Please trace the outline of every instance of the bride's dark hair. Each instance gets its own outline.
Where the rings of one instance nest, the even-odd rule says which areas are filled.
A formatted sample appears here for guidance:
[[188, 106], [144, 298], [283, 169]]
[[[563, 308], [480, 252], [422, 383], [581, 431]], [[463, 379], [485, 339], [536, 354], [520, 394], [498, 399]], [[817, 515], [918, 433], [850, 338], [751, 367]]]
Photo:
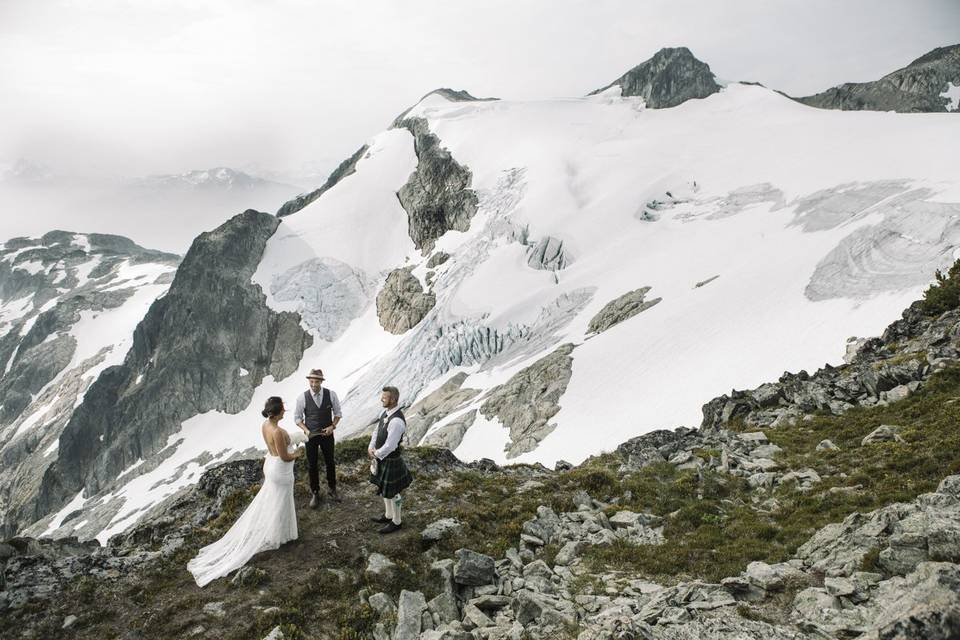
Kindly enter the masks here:
[[269, 397], [265, 403], [262, 415], [266, 418], [268, 418], [280, 415], [283, 408], [283, 402], [281, 398], [276, 396]]

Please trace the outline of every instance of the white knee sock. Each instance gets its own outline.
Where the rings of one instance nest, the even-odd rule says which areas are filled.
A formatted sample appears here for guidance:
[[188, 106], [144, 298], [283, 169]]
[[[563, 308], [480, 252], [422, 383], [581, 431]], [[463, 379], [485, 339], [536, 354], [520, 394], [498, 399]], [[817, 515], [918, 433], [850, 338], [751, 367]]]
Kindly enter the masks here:
[[394, 507], [393, 500], [385, 498], [383, 500], [385, 507], [385, 517], [392, 520], [395, 516], [394, 515]]
[[399, 525], [401, 524], [402, 498], [399, 494], [395, 496], [391, 502], [393, 503], [393, 515], [392, 520], [394, 524]]

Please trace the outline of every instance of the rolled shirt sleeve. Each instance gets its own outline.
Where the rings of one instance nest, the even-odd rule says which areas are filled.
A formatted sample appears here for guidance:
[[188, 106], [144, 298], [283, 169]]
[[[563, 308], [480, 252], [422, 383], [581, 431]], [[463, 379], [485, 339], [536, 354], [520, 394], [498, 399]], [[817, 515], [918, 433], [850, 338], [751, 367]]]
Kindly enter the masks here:
[[297, 396], [294, 415], [294, 420], [295, 424], [301, 424], [305, 423], [305, 403], [304, 394], [302, 393]]
[[396, 417], [390, 419], [387, 428], [387, 439], [383, 446], [375, 451], [375, 456], [381, 460], [392, 453], [396, 450], [405, 430], [405, 425], [403, 421]]
[[341, 406], [337, 394], [333, 390], [329, 390], [332, 409], [333, 417], [338, 418], [336, 417], [342, 418]]

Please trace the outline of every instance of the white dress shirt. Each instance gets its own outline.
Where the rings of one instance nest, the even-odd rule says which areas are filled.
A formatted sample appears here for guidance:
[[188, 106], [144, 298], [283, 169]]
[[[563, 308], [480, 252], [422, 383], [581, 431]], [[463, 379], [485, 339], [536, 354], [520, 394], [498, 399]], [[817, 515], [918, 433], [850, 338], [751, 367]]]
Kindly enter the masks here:
[[[377, 459], [382, 460], [396, 450], [405, 431], [405, 422], [398, 417], [391, 417], [387, 425], [387, 438], [384, 444], [380, 448], [375, 450], [374, 454]], [[369, 448], [375, 448], [378, 429], [375, 429], [371, 437]], [[399, 406], [394, 408], [381, 414], [381, 418], [394, 415], [399, 409]]]
[[[305, 423], [305, 397], [303, 393], [299, 393], [297, 397], [294, 419], [295, 424], [300, 424]], [[340, 402], [337, 395], [333, 390], [329, 390], [331, 404], [332, 406], [332, 414], [334, 418], [342, 417]], [[315, 403], [318, 407], [321, 405], [323, 397], [323, 386], [315, 395], [312, 390], [308, 390], [311, 394]]]

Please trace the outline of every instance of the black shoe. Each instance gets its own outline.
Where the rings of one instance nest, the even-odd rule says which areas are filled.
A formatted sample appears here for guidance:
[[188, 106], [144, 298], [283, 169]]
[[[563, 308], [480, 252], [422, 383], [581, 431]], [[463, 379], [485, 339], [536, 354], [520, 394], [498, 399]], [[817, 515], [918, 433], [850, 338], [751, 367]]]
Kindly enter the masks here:
[[341, 503], [342, 499], [336, 490], [329, 490], [328, 495], [333, 501], [337, 503]]
[[311, 498], [309, 505], [310, 509], [316, 509], [319, 507], [321, 499], [318, 492], [314, 491]]
[[392, 522], [392, 519], [385, 516], [381, 516], [377, 518], [370, 518], [371, 521], [378, 524], [384, 524], [390, 522]]
[[391, 521], [383, 527], [377, 531], [381, 534], [387, 534], [392, 533], [402, 528], [402, 524], [396, 524]]

